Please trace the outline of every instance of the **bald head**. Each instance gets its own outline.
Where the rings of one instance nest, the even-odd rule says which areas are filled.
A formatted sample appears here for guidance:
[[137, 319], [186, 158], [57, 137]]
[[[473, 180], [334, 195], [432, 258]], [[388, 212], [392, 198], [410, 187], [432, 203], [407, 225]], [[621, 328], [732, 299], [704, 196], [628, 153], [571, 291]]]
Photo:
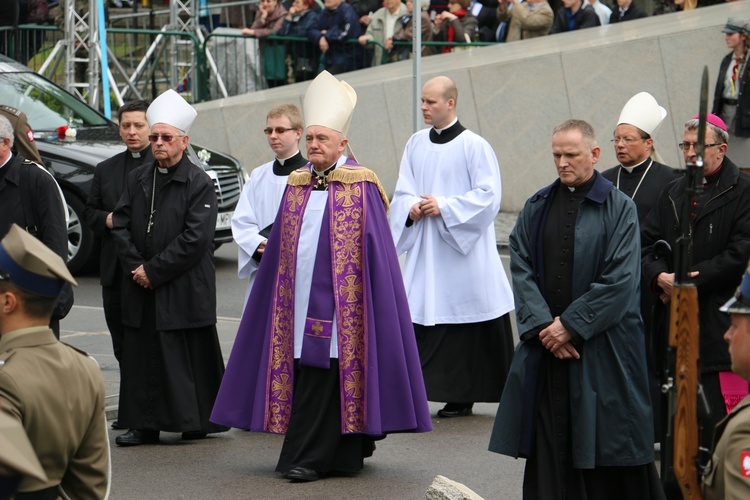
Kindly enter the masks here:
[[448, 126], [456, 117], [456, 105], [458, 93], [455, 83], [450, 78], [443, 76], [439, 76], [429, 80], [424, 86], [422, 92], [422, 103], [421, 108], [425, 123], [439, 129]]

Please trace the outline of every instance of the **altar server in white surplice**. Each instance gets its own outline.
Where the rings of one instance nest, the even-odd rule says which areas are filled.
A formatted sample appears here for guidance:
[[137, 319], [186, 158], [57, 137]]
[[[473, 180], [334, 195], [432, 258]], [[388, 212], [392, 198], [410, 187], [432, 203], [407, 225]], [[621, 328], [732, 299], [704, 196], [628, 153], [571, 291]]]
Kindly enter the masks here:
[[302, 114], [294, 104], [282, 104], [270, 110], [267, 115], [265, 132], [270, 147], [276, 155], [274, 160], [254, 169], [245, 185], [231, 221], [233, 237], [238, 246], [238, 275], [240, 279], [248, 279], [247, 298], [254, 281], [254, 277], [260, 262], [272, 224], [276, 217], [289, 174], [308, 163], [299, 150], [299, 143], [304, 126]]
[[473, 402], [498, 402], [502, 392], [513, 351], [513, 341], [509, 313], [514, 307], [512, 292], [497, 251], [494, 220], [500, 209], [501, 181], [498, 163], [492, 148], [486, 140], [462, 126], [456, 116], [457, 88], [452, 80], [442, 76], [431, 79], [423, 86], [421, 107], [425, 122], [433, 128], [419, 131], [408, 140], [401, 163], [400, 173], [390, 212], [390, 224], [399, 255], [406, 252], [404, 279], [417, 339], [428, 399], [447, 403], [437, 414], [441, 417], [471, 416]]

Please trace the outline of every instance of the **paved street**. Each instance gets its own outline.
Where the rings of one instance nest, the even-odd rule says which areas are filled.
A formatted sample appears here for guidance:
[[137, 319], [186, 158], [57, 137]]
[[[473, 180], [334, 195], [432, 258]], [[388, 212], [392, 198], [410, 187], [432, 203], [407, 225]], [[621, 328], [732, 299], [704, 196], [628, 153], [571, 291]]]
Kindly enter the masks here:
[[[113, 476], [111, 499], [235, 499], [308, 498], [419, 499], [437, 474], [464, 483], [486, 499], [511, 499], [520, 498], [524, 462], [488, 452], [487, 446], [497, 404], [477, 404], [473, 417], [454, 419], [438, 419], [434, 416], [442, 404], [430, 403], [434, 429], [432, 433], [393, 435], [378, 443], [374, 456], [366, 460], [364, 469], [357, 477], [338, 477], [307, 484], [293, 484], [273, 473], [281, 446], [281, 437], [235, 430], [194, 442], [181, 442], [179, 434], [162, 434], [160, 445], [120, 448], [114, 446], [114, 438], [123, 431], [111, 431]], [[62, 323], [62, 339], [87, 351], [99, 361], [107, 387], [108, 405], [115, 409], [119, 387], [119, 373], [104, 320], [97, 276], [78, 277], [79, 286], [76, 290], [76, 304], [68, 317]], [[219, 334], [225, 360], [229, 356], [244, 302], [245, 284], [236, 278], [236, 245], [228, 244], [219, 249], [216, 254]], [[498, 228], [499, 243], [508, 236], [499, 234], [510, 230]]]

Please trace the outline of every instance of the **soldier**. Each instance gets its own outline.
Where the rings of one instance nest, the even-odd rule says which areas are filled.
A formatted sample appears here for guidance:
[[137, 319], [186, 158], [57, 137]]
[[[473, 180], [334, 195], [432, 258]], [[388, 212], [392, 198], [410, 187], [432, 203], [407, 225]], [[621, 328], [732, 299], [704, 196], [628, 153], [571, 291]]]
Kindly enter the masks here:
[[[746, 396], [716, 427], [714, 435], [714, 447], [711, 460], [704, 475], [703, 481], [704, 499], [709, 500], [750, 498], [750, 410], [750, 396]], [[731, 315], [731, 323], [728, 330], [724, 333], [724, 339], [728, 343], [732, 371], [744, 379], [750, 381], [750, 267], [748, 267], [736, 295], [725, 303], [719, 310]]]
[[14, 148], [16, 153], [29, 160], [41, 165], [43, 164], [37, 147], [34, 141], [34, 134], [29, 124], [25, 113], [11, 106], [2, 104], [0, 107], [0, 115], [5, 116], [9, 121], [14, 131]]
[[15, 223], [0, 243], [0, 409], [22, 424], [47, 476], [46, 480], [26, 475], [17, 489], [28, 498], [52, 498], [99, 499], [107, 495], [109, 487], [109, 446], [106, 427], [104, 384], [98, 364], [84, 353], [56, 340], [48, 326], [52, 312], [64, 283], [77, 285], [61, 258]]

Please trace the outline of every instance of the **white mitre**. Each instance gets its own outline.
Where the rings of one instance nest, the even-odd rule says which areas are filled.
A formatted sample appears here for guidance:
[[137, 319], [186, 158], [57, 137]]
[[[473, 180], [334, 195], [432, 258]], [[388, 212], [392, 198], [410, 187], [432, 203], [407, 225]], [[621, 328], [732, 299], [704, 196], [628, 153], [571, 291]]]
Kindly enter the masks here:
[[357, 95], [353, 88], [345, 82], [337, 79], [327, 71], [322, 71], [310, 84], [305, 94], [303, 106], [303, 111], [306, 127], [316, 125], [326, 127], [341, 133], [346, 137], [357, 100]]
[[169, 89], [157, 97], [147, 109], [146, 115], [150, 128], [159, 123], [165, 124], [175, 127], [184, 134], [187, 134], [197, 114], [190, 104], [173, 89]]
[[652, 95], [647, 92], [640, 92], [631, 98], [625, 105], [622, 110], [619, 118], [617, 124], [630, 124], [640, 129], [651, 136], [667, 115], [666, 109], [658, 105], [657, 101]]

